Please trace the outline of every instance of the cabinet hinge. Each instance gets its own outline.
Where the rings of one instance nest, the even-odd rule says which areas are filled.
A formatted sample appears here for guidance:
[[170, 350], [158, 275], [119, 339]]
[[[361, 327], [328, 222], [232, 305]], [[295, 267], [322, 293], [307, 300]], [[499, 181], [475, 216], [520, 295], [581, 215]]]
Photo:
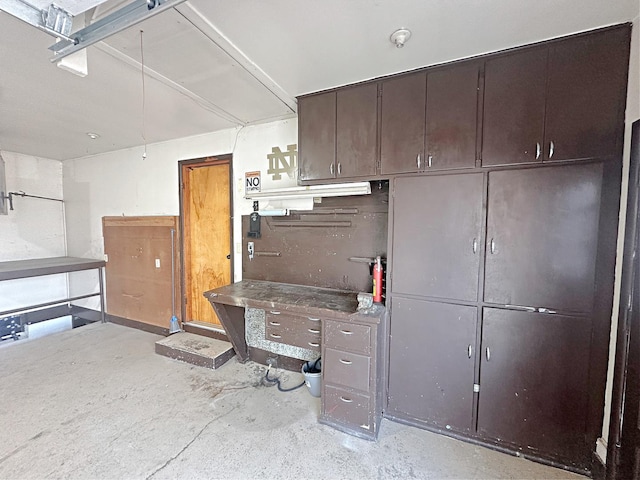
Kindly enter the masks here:
[[473, 388], [473, 392], [475, 393], [479, 393], [480, 391], [480, 384], [474, 383]]

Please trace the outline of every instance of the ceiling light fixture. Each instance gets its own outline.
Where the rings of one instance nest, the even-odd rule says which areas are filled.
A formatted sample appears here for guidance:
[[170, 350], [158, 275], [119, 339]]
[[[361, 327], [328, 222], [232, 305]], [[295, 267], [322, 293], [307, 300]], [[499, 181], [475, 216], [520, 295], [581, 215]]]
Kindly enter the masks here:
[[398, 48], [402, 48], [407, 41], [408, 41], [411, 36], [411, 31], [408, 29], [402, 28], [393, 32], [390, 37], [390, 41]]
[[87, 132], [86, 134], [90, 139], [95, 140], [99, 138], [100, 136], [99, 134], [91, 132]]

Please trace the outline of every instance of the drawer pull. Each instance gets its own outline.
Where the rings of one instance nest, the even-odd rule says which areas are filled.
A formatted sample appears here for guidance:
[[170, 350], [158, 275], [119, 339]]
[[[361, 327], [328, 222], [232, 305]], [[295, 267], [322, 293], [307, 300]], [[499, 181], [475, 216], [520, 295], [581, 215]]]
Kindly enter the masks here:
[[321, 331], [317, 329], [313, 329], [309, 328], [308, 331], [309, 332], [315, 334], [319, 334], [320, 332]]
[[282, 313], [279, 311], [270, 311], [269, 313], [273, 315], [279, 315]]
[[353, 401], [353, 400], [349, 398], [345, 398], [344, 396], [339, 396], [340, 400], [346, 403], [352, 403]]
[[274, 333], [270, 334], [271, 337], [276, 338], [280, 338], [283, 336], [276, 334], [272, 334]]
[[359, 426], [361, 427], [361, 428], [369, 430], [370, 429], [370, 425], [368, 424], [363, 424]]
[[280, 322], [270, 321], [269, 324], [275, 326], [279, 326], [282, 324], [278, 323]]
[[352, 331], [346, 330], [340, 330], [343, 334], [348, 335], [352, 335], [353, 333]]
[[347, 365], [351, 365], [353, 362], [349, 360], [341, 359], [340, 358], [340, 363]]
[[308, 345], [312, 347], [318, 347], [321, 345], [318, 343], [312, 342], [308, 342]]
[[307, 316], [308, 320], [316, 322], [321, 320], [319, 319], [321, 318], [308, 317]]

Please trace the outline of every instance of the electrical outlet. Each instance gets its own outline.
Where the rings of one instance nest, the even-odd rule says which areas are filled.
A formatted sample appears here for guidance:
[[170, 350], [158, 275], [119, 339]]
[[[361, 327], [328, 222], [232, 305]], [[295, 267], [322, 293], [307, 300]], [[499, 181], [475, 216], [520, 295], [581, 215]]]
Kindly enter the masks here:
[[155, 260], [155, 268], [160, 268], [160, 260], [161, 259], [157, 258]]

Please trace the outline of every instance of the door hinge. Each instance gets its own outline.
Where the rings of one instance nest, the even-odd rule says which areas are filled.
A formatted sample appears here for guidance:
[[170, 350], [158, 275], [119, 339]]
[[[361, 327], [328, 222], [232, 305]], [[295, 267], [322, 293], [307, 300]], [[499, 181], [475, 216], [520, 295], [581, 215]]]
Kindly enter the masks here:
[[473, 392], [475, 393], [479, 393], [480, 391], [480, 384], [474, 383], [473, 388]]

